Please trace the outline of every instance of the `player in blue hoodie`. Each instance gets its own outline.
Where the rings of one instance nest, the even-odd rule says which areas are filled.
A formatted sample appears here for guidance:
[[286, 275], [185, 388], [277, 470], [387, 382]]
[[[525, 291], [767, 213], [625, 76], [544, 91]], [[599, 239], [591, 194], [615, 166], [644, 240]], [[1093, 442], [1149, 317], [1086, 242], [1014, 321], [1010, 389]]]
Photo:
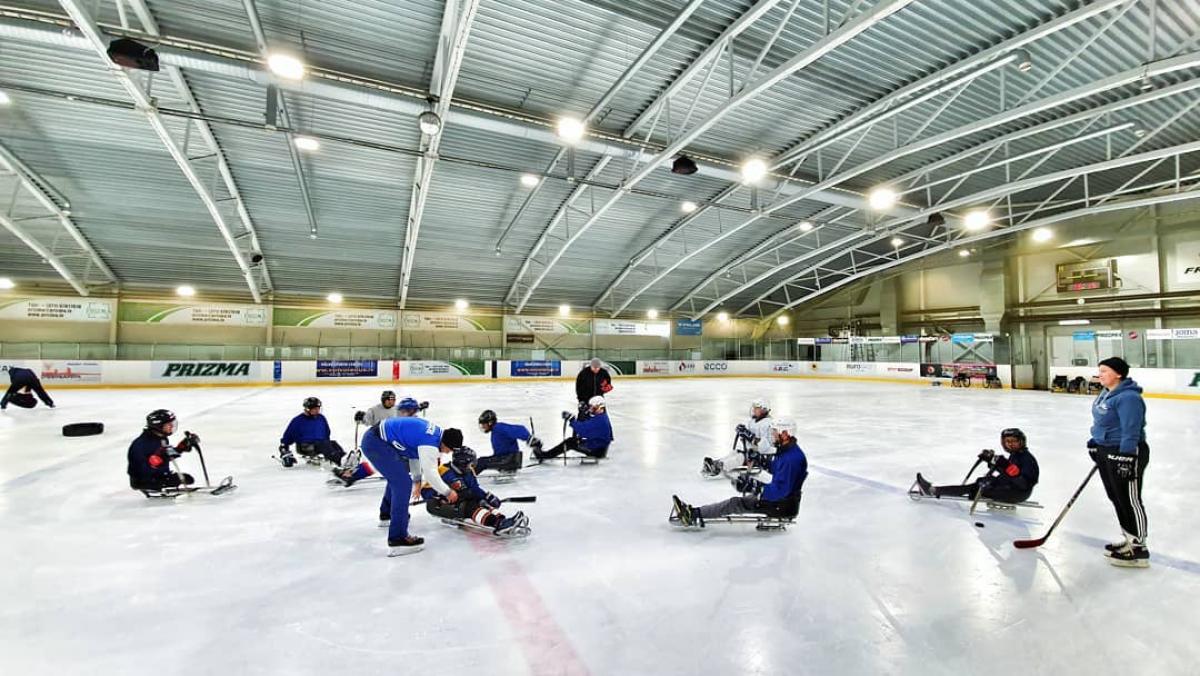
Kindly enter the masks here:
[[303, 403], [303, 412], [292, 419], [280, 440], [279, 453], [279, 460], [284, 467], [293, 467], [297, 461], [289, 447], [294, 444], [298, 454], [310, 460], [322, 457], [336, 465], [341, 465], [346, 456], [345, 452], [337, 442], [331, 440], [331, 432], [329, 424], [321, 412], [322, 402], [317, 397], [307, 397]]
[[705, 520], [744, 514], [759, 514], [774, 518], [792, 518], [797, 514], [804, 481], [807, 477], [807, 459], [794, 437], [796, 425], [792, 419], [780, 418], [772, 421], [770, 431], [777, 453], [770, 459], [755, 452], [749, 461], [762, 467], [772, 476], [770, 483], [765, 485], [746, 473], [738, 477], [735, 488], [744, 494], [718, 503], [695, 507], [683, 502], [677, 495], [672, 497], [680, 525], [686, 527], [696, 526], [704, 528]]
[[1089, 453], [1096, 464], [1108, 497], [1113, 504], [1122, 530], [1123, 541], [1106, 545], [1106, 554], [1113, 565], [1125, 567], [1148, 567], [1150, 554], [1146, 544], [1147, 520], [1141, 494], [1144, 474], [1149, 461], [1149, 450], [1145, 435], [1145, 403], [1142, 397], [1142, 388], [1128, 376], [1130, 367], [1122, 358], [1112, 357], [1100, 362], [1098, 377], [1104, 389], [1092, 404], [1093, 423], [1088, 443]]
[[534, 457], [540, 461], [559, 456], [569, 450], [574, 450], [593, 458], [606, 458], [609, 446], [614, 438], [610, 421], [606, 411], [606, 403], [602, 396], [593, 396], [588, 402], [587, 416], [578, 417], [565, 410], [562, 417], [572, 427], [573, 435], [549, 450], [534, 449]]
[[529, 429], [521, 425], [499, 422], [495, 412], [489, 409], [483, 411], [477, 420], [481, 431], [491, 435], [492, 455], [478, 458], [474, 466], [477, 474], [492, 468], [502, 473], [514, 473], [522, 467], [523, 460], [518, 441], [525, 441], [535, 453], [542, 449], [542, 443]]

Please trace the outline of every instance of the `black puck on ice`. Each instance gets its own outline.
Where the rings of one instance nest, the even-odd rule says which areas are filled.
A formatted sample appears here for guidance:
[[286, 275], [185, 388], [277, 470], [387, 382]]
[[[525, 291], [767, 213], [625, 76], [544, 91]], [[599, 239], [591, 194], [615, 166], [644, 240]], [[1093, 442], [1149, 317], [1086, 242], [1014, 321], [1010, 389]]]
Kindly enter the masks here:
[[984, 528], [985, 524], [982, 522], [977, 521], [975, 522], [974, 523], [975, 527], [980, 528]]

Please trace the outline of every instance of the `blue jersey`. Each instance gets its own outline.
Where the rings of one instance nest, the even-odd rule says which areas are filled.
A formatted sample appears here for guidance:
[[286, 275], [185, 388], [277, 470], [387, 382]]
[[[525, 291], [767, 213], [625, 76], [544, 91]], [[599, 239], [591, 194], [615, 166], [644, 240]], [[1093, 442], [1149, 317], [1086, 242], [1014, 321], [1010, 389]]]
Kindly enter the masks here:
[[570, 423], [574, 433], [582, 439], [582, 445], [589, 450], [601, 450], [608, 447], [613, 440], [613, 433], [610, 421], [606, 412], [603, 412], [588, 418], [575, 420]]
[[[445, 483], [459, 494], [460, 500], [467, 499], [481, 500], [488, 494], [481, 487], [473, 470], [463, 473], [458, 472], [451, 464], [445, 464], [438, 467], [439, 474]], [[425, 501], [440, 499], [442, 496], [426, 483], [422, 487], [421, 494]]]
[[430, 446], [439, 449], [442, 430], [438, 426], [431, 422], [422, 418], [410, 417], [398, 417], [385, 420], [378, 424], [380, 437], [394, 447], [402, 456], [413, 459], [418, 459], [418, 446]]
[[807, 476], [807, 458], [794, 440], [785, 446], [779, 448], [768, 470], [772, 477], [772, 481], [764, 489], [760, 498], [765, 501], [781, 502], [785, 500], [798, 498], [804, 482]]
[[305, 413], [301, 413], [291, 420], [281, 439], [281, 444], [288, 446], [295, 443], [326, 441], [331, 439], [331, 430], [326, 418], [320, 413], [310, 416]]
[[491, 432], [491, 443], [494, 456], [516, 453], [519, 449], [518, 440], [528, 440], [532, 434], [528, 429], [520, 425], [497, 422]]

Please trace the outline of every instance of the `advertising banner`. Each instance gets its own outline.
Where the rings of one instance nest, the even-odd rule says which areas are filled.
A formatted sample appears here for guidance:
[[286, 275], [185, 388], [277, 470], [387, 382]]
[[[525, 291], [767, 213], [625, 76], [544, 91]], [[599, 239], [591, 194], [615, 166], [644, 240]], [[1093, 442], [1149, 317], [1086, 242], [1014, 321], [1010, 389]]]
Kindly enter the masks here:
[[1174, 337], [1173, 330], [1171, 329], [1148, 329], [1146, 332], [1146, 340], [1169, 340]]
[[484, 375], [484, 362], [480, 360], [466, 360], [464, 361], [421, 361], [403, 362], [404, 371], [401, 377], [422, 378], [458, 378], [467, 376]]
[[107, 322], [112, 320], [114, 301], [105, 299], [45, 298], [18, 298], [14, 299], [0, 300], [0, 319], [23, 320], [95, 322]]
[[702, 322], [698, 320], [677, 319], [675, 322], [675, 334], [678, 336], [702, 336]]
[[637, 366], [639, 375], [661, 375], [663, 376], [672, 374], [672, 366], [671, 362], [663, 361], [638, 361]]
[[1072, 335], [1074, 341], [1089, 342], [1096, 340], [1096, 331], [1075, 331]]
[[510, 334], [552, 334], [556, 335], [573, 334], [588, 334], [590, 330], [590, 320], [582, 319], [569, 319], [545, 317], [517, 316], [504, 316], [504, 330]]
[[1200, 283], [1200, 242], [1182, 242], [1176, 245], [1176, 252], [1174, 268], [1174, 275], [1176, 283], [1189, 284]]
[[1172, 337], [1176, 340], [1191, 340], [1200, 339], [1200, 329], [1192, 328], [1178, 328], [1172, 330]]
[[976, 363], [945, 363], [941, 364], [927, 363], [921, 363], [921, 377], [934, 378], [951, 378], [958, 373], [964, 372], [971, 377], [997, 376], [997, 369], [995, 365]]
[[511, 376], [516, 377], [556, 377], [562, 375], [561, 361], [519, 361], [515, 360], [511, 362], [510, 371]]
[[47, 383], [99, 383], [102, 379], [102, 363], [98, 361], [43, 361], [39, 378]]
[[1099, 330], [1094, 332], [1096, 340], [1103, 341], [1117, 341], [1122, 340], [1123, 334], [1121, 330]]
[[648, 336], [656, 336], [664, 338], [668, 338], [670, 334], [670, 323], [663, 321], [638, 321], [603, 319], [597, 319], [593, 321], [595, 334], [601, 335]]
[[186, 361], [171, 362], [167, 361], [152, 361], [150, 365], [150, 378], [156, 381], [175, 381], [186, 382], [200, 380], [228, 381], [233, 382], [254, 380], [258, 375], [258, 362], [244, 361], [236, 362], [230, 361], [208, 362]]
[[120, 321], [153, 324], [173, 324], [260, 327], [266, 327], [268, 310], [266, 307], [250, 305], [214, 304], [172, 304], [141, 302], [122, 302], [119, 309]]
[[285, 327], [378, 330], [394, 330], [396, 326], [396, 312], [389, 310], [335, 310], [327, 311], [308, 308], [276, 308], [273, 317], [274, 326]]
[[379, 376], [378, 360], [317, 360], [316, 365], [316, 378], [344, 378], [365, 377], [374, 378]]
[[797, 345], [804, 345], [811, 346], [817, 344], [817, 338], [797, 338]]
[[470, 317], [470, 316], [447, 313], [441, 314], [437, 313], [411, 312], [402, 312], [402, 329], [408, 331], [448, 331], [471, 332], [500, 331], [501, 327], [501, 318], [497, 316]]

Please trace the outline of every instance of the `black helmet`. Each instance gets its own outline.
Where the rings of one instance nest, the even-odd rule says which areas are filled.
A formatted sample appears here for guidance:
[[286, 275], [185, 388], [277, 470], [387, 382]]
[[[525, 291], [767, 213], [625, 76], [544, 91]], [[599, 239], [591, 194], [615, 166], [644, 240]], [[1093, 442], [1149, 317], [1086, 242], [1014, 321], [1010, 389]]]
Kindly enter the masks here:
[[307, 410], [307, 409], [318, 408], [322, 407], [322, 403], [320, 399], [316, 397], [307, 397], [303, 402], [303, 408]]
[[1020, 428], [1006, 428], [1001, 433], [1001, 439], [1002, 445], [1006, 438], [1015, 438], [1019, 439], [1022, 449], [1025, 449], [1027, 444], [1027, 439], [1025, 434]]
[[454, 428], [448, 428], [442, 431], [441, 439], [441, 443], [453, 450], [463, 448], [463, 435], [460, 429]]
[[469, 447], [464, 446], [455, 450], [452, 455], [451, 464], [456, 471], [465, 474], [475, 462], [477, 458], [476, 452]]
[[381, 402], [391, 399], [394, 400], [396, 399], [396, 393], [391, 390], [384, 390], [381, 395]]
[[494, 425], [497, 421], [497, 417], [494, 411], [489, 409], [483, 411], [478, 418], [478, 422], [480, 426], [487, 425]]
[[146, 427], [153, 430], [160, 431], [167, 424], [176, 421], [176, 416], [172, 411], [165, 409], [158, 409], [149, 413], [146, 417]]

